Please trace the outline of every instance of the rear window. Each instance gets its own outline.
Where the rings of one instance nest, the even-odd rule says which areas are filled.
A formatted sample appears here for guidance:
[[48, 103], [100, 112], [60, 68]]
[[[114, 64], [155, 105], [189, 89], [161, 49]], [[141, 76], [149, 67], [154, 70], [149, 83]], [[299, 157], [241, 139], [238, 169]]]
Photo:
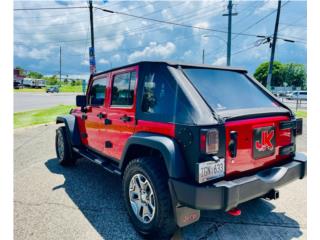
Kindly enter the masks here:
[[213, 110], [220, 111], [239, 109], [272, 107], [276, 107], [278, 106], [251, 81], [243, 74], [236, 72], [224, 70], [220, 70], [199, 68], [183, 68], [184, 72]]

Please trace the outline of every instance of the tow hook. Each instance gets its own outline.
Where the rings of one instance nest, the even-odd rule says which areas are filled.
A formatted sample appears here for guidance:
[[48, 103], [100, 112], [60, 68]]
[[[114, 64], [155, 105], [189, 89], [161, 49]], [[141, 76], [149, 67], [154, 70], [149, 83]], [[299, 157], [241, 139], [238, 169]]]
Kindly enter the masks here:
[[241, 210], [237, 208], [234, 208], [226, 212], [232, 216], [240, 216], [241, 214]]
[[263, 198], [269, 200], [274, 200], [279, 198], [279, 192], [280, 191], [273, 189], [267, 193]]

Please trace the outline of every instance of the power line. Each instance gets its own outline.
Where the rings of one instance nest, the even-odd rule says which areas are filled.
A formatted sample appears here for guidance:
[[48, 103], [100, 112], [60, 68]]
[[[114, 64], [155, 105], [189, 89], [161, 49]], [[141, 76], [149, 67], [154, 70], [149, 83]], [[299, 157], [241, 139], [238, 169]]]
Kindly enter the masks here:
[[[137, 34], [146, 32], [149, 33], [162, 28], [164, 27], [150, 29], [151, 26], [157, 25], [157, 23], [155, 24], [150, 24], [145, 26], [132, 29], [129, 31], [126, 30], [122, 32], [118, 32], [115, 34], [104, 35], [100, 37], [96, 37], [96, 39], [101, 40], [105, 40], [107, 36], [108, 37], [110, 41], [110, 39], [117, 39], [120, 37], [127, 35]], [[45, 42], [41, 42], [44, 44], [53, 44], [57, 43], [61, 44], [62, 42], [66, 43], [79, 42], [83, 42], [87, 39], [72, 39], [70, 40], [59, 41]], [[201, 17], [205, 16], [204, 15], [196, 17], [196, 16], [190, 18], [190, 17], [188, 18], [189, 20], [193, 18], [194, 19]], [[177, 17], [173, 18], [170, 19], [177, 19]], [[16, 41], [16, 44], [20, 44], [22, 43], [17, 43]], [[113, 36], [117, 36], [114, 38], [113, 37]], [[121, 34], [121, 36], [118, 35]], [[184, 17], [186, 16], [181, 16]], [[138, 31], [141, 30], [143, 31]]]
[[[46, 35], [54, 35], [58, 33], [60, 34], [65, 33], [83, 32], [86, 30], [84, 29], [78, 29], [78, 30], [60, 31], [49, 32], [45, 32]], [[133, 20], [121, 20], [123, 21], [114, 22], [116, 23], [105, 24], [101, 26], [95, 27], [95, 30], [100, 29], [107, 29], [108, 26], [117, 25], [115, 24], [119, 25], [119, 24], [131, 21]], [[149, 16], [164, 10], [169, 9], [177, 6], [182, 4], [180, 3], [178, 4], [176, 4], [169, 7], [158, 9], [155, 11], [149, 13], [144, 16]], [[15, 32], [15, 34], [22, 35], [27, 35], [31, 33], [29, 32]], [[147, 26], [152, 26], [155, 24], [151, 24]], [[107, 17], [102, 17], [105, 18]], [[95, 23], [97, 22], [96, 20]]]
[[[39, 28], [48, 26], [50, 27], [57, 26], [76, 24], [79, 24], [84, 22], [88, 20], [81, 21], [77, 20], [77, 21], [68, 22], [64, 23], [48, 24], [40, 24], [36, 23], [36, 24], [31, 26], [34, 28], [41, 27]], [[127, 10], [134, 10], [140, 8], [149, 6], [147, 5], [149, 4], [145, 4], [141, 5]], [[97, 19], [104, 19], [108, 17], [104, 16], [102, 17], [95, 17], [95, 21], [97, 21]], [[113, 24], [108, 24], [105, 26], [111, 25]], [[156, 1], [156, 3], [154, 5], [158, 3]]]
[[36, 10], [36, 11], [39, 10], [54, 10], [69, 9], [74, 9], [85, 8], [89, 8], [85, 6], [77, 6], [75, 7], [52, 7], [36, 8], [18, 8], [13, 10], [16, 11], [28, 11], [33, 10], [31, 11]]
[[[240, 32], [243, 33], [248, 30], [255, 26], [267, 18], [272, 15], [276, 12], [277, 12], [277, 9], [276, 9], [272, 11], [263, 17], [261, 18], [257, 21], [247, 27]], [[281, 7], [283, 7], [290, 2], [289, 0], [283, 4], [282, 5]], [[233, 39], [237, 38], [240, 34], [236, 36]]]
[[[156, 19], [139, 16], [132, 14], [116, 11], [114, 11], [98, 7], [95, 7], [95, 8], [105, 12], [110, 13], [128, 16], [136, 18], [144, 19], [145, 20], [157, 22], [165, 24], [173, 25], [183, 27], [201, 30], [212, 31], [210, 32], [228, 33], [228, 31], [215, 29], [202, 27], [195, 26], [181, 23], [178, 23], [170, 21]], [[231, 34], [238, 35], [248, 36], [252, 36], [256, 37], [256, 35], [243, 33], [232, 32]]]

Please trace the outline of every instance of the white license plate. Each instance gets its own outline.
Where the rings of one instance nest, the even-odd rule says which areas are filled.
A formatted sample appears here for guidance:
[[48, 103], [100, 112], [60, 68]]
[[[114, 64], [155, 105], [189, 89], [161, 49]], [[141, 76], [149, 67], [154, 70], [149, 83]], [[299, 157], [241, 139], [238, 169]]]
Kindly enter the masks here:
[[198, 163], [198, 182], [201, 183], [212, 180], [218, 178], [223, 177], [225, 174], [225, 162], [224, 158], [222, 158], [217, 161], [209, 161], [201, 163]]

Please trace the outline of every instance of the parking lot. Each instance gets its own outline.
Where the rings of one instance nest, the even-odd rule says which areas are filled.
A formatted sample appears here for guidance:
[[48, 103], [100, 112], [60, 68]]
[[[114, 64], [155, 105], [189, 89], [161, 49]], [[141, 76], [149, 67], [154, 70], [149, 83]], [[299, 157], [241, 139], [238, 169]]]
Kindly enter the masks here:
[[[59, 165], [55, 157], [54, 145], [55, 125], [41, 126], [15, 130], [14, 137], [14, 229], [15, 239], [113, 239], [142, 239], [135, 232], [127, 216], [122, 199], [121, 190], [121, 179], [112, 175], [90, 162], [81, 159], [75, 167], [69, 168], [64, 168]], [[306, 191], [307, 179], [290, 184], [280, 189], [280, 199], [275, 201], [255, 200], [241, 205], [242, 215], [238, 217], [232, 217], [221, 211], [203, 211], [200, 221], [177, 232], [174, 239], [224, 239], [228, 240], [245, 239], [281, 239], [285, 240], [296, 239], [306, 239], [307, 219], [306, 211], [307, 207]], [[304, 135], [298, 138], [298, 150], [306, 152], [306, 120], [304, 126]]]

